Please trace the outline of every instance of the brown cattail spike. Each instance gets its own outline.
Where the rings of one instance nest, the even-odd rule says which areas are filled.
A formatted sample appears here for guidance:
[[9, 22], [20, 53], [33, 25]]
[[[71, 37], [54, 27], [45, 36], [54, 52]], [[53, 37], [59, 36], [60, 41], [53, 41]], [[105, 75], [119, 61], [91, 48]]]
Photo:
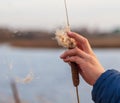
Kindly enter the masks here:
[[79, 71], [76, 63], [72, 62], [70, 63], [71, 67], [72, 76], [73, 82], [73, 84], [76, 88], [79, 84]]

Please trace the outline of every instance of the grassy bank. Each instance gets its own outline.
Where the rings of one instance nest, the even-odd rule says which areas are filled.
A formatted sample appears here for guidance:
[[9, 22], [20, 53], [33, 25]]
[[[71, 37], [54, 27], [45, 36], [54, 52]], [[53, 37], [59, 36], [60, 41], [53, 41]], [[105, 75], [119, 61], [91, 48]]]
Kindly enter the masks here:
[[[11, 46], [19, 47], [28, 48], [60, 48], [57, 43], [56, 40], [50, 39], [52, 38], [48, 38], [46, 39], [30, 39], [32, 40], [26, 39], [20, 39], [10, 40], [6, 42], [9, 43]], [[120, 46], [120, 37], [105, 37], [107, 38], [103, 37], [99, 38], [100, 37], [96, 37], [92, 38], [88, 38], [89, 41], [92, 47], [99, 48], [111, 48], [109, 47], [114, 48], [119, 48]], [[5, 42], [1, 42], [4, 43], [5, 43]]]
[[[60, 48], [57, 43], [56, 40], [51, 39], [55, 36], [55, 31], [49, 32], [51, 31], [43, 30], [38, 30], [40, 31], [33, 30], [17, 31], [15, 31], [7, 29], [0, 29], [0, 43], [7, 43], [11, 45], [12, 46], [18, 47], [33, 48]], [[115, 30], [110, 32], [91, 32], [84, 28], [85, 29], [80, 29], [76, 28], [78, 29], [74, 29], [72, 30], [80, 34], [85, 34], [82, 36], [85, 36], [89, 41], [92, 47], [102, 48], [105, 47], [105, 48], [110, 47], [114, 48], [115, 47], [119, 48], [120, 46], [120, 33], [119, 28], [116, 32]]]

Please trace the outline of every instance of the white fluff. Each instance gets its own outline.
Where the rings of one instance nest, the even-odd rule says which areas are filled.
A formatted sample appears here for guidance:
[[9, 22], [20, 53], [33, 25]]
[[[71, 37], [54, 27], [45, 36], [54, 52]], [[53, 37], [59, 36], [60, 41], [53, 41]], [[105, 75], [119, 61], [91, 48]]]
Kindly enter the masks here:
[[18, 83], [29, 83], [33, 80], [34, 76], [33, 72], [31, 70], [30, 73], [29, 72], [25, 78], [18, 78], [17, 76], [16, 81]]
[[69, 37], [68, 38], [67, 32], [71, 31], [70, 30], [70, 27], [66, 27], [66, 28], [59, 30], [57, 30], [55, 34], [55, 38], [60, 46], [62, 46], [66, 48], [75, 48], [76, 47], [76, 43], [74, 39]]

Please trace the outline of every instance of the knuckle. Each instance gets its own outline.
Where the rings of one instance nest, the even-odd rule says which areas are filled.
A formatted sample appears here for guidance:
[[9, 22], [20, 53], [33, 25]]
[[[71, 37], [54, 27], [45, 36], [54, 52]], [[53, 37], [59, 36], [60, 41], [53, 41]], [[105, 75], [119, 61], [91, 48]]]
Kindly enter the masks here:
[[79, 58], [76, 56], [74, 57], [74, 61], [78, 61]]
[[65, 53], [67, 56], [69, 54], [69, 50], [68, 49]]
[[79, 48], [75, 48], [76, 55], [77, 53], [78, 55], [80, 51]]
[[88, 56], [87, 59], [87, 61], [93, 61], [93, 57], [92, 56]]
[[84, 37], [82, 42], [86, 44], [88, 41], [89, 40], [85, 38]]

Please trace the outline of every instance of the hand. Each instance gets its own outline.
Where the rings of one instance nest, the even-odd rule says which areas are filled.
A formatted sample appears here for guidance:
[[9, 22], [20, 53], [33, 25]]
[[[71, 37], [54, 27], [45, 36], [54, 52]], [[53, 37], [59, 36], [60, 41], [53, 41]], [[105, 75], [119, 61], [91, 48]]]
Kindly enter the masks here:
[[86, 82], [91, 85], [94, 85], [96, 81], [102, 73], [106, 72], [105, 71], [101, 64], [99, 62], [97, 58], [92, 50], [92, 49], [87, 39], [84, 37], [78, 34], [73, 32], [69, 32], [68, 35], [71, 38], [75, 39], [76, 43], [77, 43], [77, 47], [73, 49], [68, 50], [66, 51], [60, 56], [64, 61], [65, 62], [69, 63], [70, 62], [74, 62], [78, 65], [79, 71], [81, 75]]

